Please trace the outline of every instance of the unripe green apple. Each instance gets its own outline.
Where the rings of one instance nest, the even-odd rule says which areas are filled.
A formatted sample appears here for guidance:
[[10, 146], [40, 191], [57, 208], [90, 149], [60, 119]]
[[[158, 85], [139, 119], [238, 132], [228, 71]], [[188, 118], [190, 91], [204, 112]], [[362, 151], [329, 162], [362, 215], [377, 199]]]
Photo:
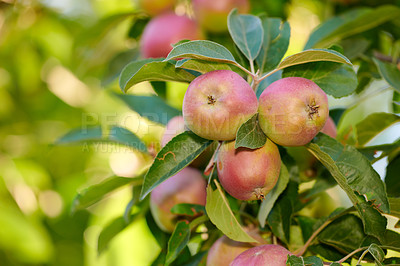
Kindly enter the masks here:
[[199, 170], [190, 167], [186, 167], [179, 172], [156, 187], [152, 192], [150, 196], [150, 204], [151, 212], [158, 226], [163, 230], [167, 232], [173, 232], [175, 225], [177, 216], [170, 211], [175, 204], [185, 203], [205, 205], [206, 201], [206, 182]]
[[211, 32], [220, 32], [227, 31], [227, 18], [229, 13], [233, 8], [237, 8], [240, 13], [248, 13], [250, 6], [248, 0], [192, 0], [193, 8], [196, 18], [199, 22], [202, 27]]
[[176, 0], [139, 0], [139, 5], [143, 10], [144, 11], [151, 16], [155, 16], [165, 12], [168, 11], [172, 11], [174, 7]]
[[283, 247], [278, 245], [268, 244], [266, 245], [258, 246], [247, 250], [242, 253], [237, 257], [234, 260], [231, 264], [231, 266], [250, 266], [254, 265], [273, 266], [286, 266], [286, 262], [288, 258], [288, 255], [293, 255], [290, 251]]
[[[184, 120], [182, 116], [176, 116], [171, 119], [167, 124], [161, 141], [161, 146], [163, 147], [177, 135], [184, 132], [186, 130]], [[206, 166], [210, 160], [215, 150], [215, 145], [213, 145], [209, 147], [196, 158], [191, 164], [192, 167], [200, 168]]]
[[301, 146], [310, 142], [323, 127], [329, 115], [327, 94], [316, 84], [312, 81], [301, 77], [287, 77], [274, 82], [265, 89], [261, 95], [259, 101], [259, 120], [260, 126], [266, 135], [277, 144], [284, 146]]
[[238, 128], [256, 113], [258, 105], [257, 98], [251, 87], [241, 76], [234, 72], [229, 70], [216, 70], [199, 76], [190, 83], [183, 100], [183, 115], [186, 126], [196, 134], [204, 138], [214, 140], [231, 140], [235, 139]]
[[229, 266], [230, 264], [238, 255], [254, 246], [248, 243], [240, 242], [229, 239], [225, 235], [221, 237], [213, 244], [208, 252], [207, 259], [207, 266]]
[[279, 151], [277, 147], [271, 140], [267, 140], [266, 144], [262, 147], [258, 149], [239, 148], [235, 149], [235, 142], [233, 141], [224, 143], [218, 152], [217, 165], [218, 176], [222, 186], [229, 194], [238, 199], [243, 200], [254, 200], [263, 199], [275, 185], [278, 179], [280, 171], [281, 163]]
[[185, 16], [179, 16], [173, 13], [165, 13], [152, 19], [146, 26], [143, 32], [140, 43], [142, 56], [145, 58], [153, 58], [166, 57], [171, 50], [173, 44], [177, 43], [178, 41], [187, 39], [192, 40], [202, 39], [202, 33], [196, 22]]

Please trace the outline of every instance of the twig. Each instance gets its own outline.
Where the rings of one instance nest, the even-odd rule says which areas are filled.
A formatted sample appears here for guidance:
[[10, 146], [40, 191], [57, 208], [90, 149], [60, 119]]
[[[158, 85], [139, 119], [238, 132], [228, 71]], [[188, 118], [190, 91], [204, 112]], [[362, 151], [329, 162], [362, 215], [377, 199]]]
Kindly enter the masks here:
[[255, 75], [256, 74], [254, 74], [250, 71], [248, 70], [244, 67], [238, 63], [236, 63], [235, 66], [236, 66], [252, 77], [254, 80]]
[[370, 251], [368, 249], [364, 251], [360, 257], [357, 263], [357, 265], [360, 264], [365, 255]]
[[374, 51], [373, 53], [376, 58], [382, 61], [398, 64], [400, 63], [400, 58], [394, 58], [390, 56], [386, 55], [383, 54], [377, 51]]
[[335, 261], [340, 264], [347, 260], [347, 259], [351, 257], [355, 254], [366, 249], [368, 249], [368, 247], [361, 247], [363, 248], [359, 248], [353, 251], [338, 261]]
[[271, 71], [266, 74], [259, 79], [258, 78], [258, 82], [260, 82], [269, 76], [279, 71], [281, 69], [275, 69]]

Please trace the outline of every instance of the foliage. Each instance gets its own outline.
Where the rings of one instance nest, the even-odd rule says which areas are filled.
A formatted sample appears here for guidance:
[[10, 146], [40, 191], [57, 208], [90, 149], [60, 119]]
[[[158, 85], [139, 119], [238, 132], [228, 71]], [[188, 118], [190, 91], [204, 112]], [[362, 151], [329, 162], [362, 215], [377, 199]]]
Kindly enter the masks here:
[[[352, 260], [374, 262], [378, 265], [399, 263], [399, 258], [387, 255], [400, 250], [400, 234], [388, 224], [400, 218], [399, 136], [384, 143], [378, 141], [399, 123], [400, 72], [399, 68], [400, 44], [400, 7], [393, 0], [387, 5], [369, 6], [336, 4], [320, 1], [321, 10], [329, 7], [332, 13], [320, 12], [321, 23], [310, 35], [303, 50], [292, 52], [289, 45], [293, 40], [293, 29], [285, 17], [267, 16], [279, 12], [259, 13], [260, 3], [255, 4], [251, 14], [240, 14], [234, 8], [228, 16], [228, 32], [224, 34], [206, 33], [205, 40], [183, 41], [176, 44], [166, 58], [141, 59], [137, 45], [144, 27], [151, 18], [141, 12], [135, 12], [130, 4], [114, 3], [115, 12], [100, 19], [61, 15], [44, 3], [12, 4], [0, 2], [0, 29], [5, 33], [0, 42], [0, 80], [2, 105], [0, 109], [2, 129], [1, 133], [0, 168], [5, 170], [0, 176], [1, 218], [0, 227], [9, 229], [0, 234], [0, 259], [5, 265], [34, 264], [83, 265], [85, 260], [95, 264], [97, 254], [112, 257], [112, 244], [134, 227], [147, 238], [148, 256], [154, 265], [204, 265], [207, 251], [221, 233], [236, 241], [258, 243], [272, 239], [288, 248], [294, 255], [288, 258], [288, 265], [338, 265]], [[207, 167], [199, 167], [208, 174], [207, 205], [178, 204], [170, 210], [179, 218], [171, 235], [159, 229], [151, 215], [148, 195], [161, 183], [198, 159], [217, 143], [200, 137], [189, 131], [180, 133], [161, 149], [157, 132], [174, 117], [181, 114], [181, 98], [178, 91], [201, 74], [220, 69], [233, 70], [249, 81], [258, 96], [272, 81], [285, 77], [303, 77], [312, 80], [331, 96], [330, 102], [339, 102], [342, 109], [330, 110], [338, 128], [338, 137], [334, 139], [321, 132], [302, 150], [314, 159], [311, 168], [293, 157], [286, 147], [279, 147], [282, 163], [279, 181], [263, 201], [244, 202], [227, 195], [219, 183], [214, 163], [218, 155], [218, 147]], [[263, 146], [267, 138], [258, 125], [258, 118], [255, 114], [237, 130], [235, 146], [255, 149]], [[128, 174], [112, 174], [101, 147], [109, 147], [131, 153], [140, 165]], [[312, 212], [311, 206], [322, 202], [322, 196], [331, 190], [342, 191], [350, 204], [331, 202], [346, 207], [333, 210], [328, 206], [318, 206], [326, 211], [321, 215]], [[107, 113], [115, 119], [124, 113], [135, 114], [133, 125], [108, 120]], [[383, 159], [388, 161], [385, 174], [377, 173], [372, 164]], [[75, 96], [65, 94], [69, 84], [75, 84]], [[48, 206], [56, 206], [57, 201], [62, 205], [54, 216]], [[129, 261], [118, 247], [113, 250], [129, 265]], [[380, 97], [383, 92], [390, 93], [390, 101], [384, 102]], [[248, 232], [255, 228], [261, 240]], [[378, 109], [369, 101], [374, 99], [379, 103]], [[129, 41], [134, 48], [120, 45]], [[96, 246], [92, 255], [87, 251]], [[101, 82], [105, 90], [97, 89]], [[302, 172], [306, 167], [311, 173]]]

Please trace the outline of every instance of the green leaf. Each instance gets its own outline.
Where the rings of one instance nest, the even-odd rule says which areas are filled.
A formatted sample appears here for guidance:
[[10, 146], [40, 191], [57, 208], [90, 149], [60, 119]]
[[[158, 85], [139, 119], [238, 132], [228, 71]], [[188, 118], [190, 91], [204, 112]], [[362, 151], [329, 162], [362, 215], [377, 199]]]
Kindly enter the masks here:
[[360, 8], [350, 11], [326, 21], [314, 30], [305, 46], [305, 50], [314, 47], [326, 47], [333, 43], [345, 38], [368, 30], [376, 27], [386, 22], [394, 19], [400, 17], [400, 9], [395, 6], [386, 5], [373, 8]]
[[259, 53], [262, 45], [263, 39], [263, 28], [261, 24], [261, 20], [257, 17], [253, 15], [240, 15], [237, 9], [233, 9], [228, 16], [228, 29], [231, 36], [237, 46], [244, 55], [251, 61], [255, 59]]
[[395, 265], [400, 265], [400, 257], [389, 257], [391, 258], [387, 258], [383, 261], [384, 265], [390, 265], [394, 264]]
[[120, 99], [131, 109], [136, 112], [143, 117], [145, 117], [151, 121], [166, 125], [170, 119], [174, 118], [173, 117], [181, 115], [180, 111], [169, 105], [159, 97], [155, 96], [145, 96], [131, 95], [113, 94]]
[[56, 141], [56, 144], [69, 144], [100, 143], [115, 143], [124, 145], [146, 153], [148, 152], [145, 144], [134, 134], [130, 130], [116, 126], [112, 126], [107, 134], [102, 132], [102, 128], [99, 126], [89, 128], [81, 127], [83, 128], [73, 130], [68, 133]]
[[393, 113], [399, 114], [400, 112], [400, 93], [399, 93], [396, 91], [394, 91], [393, 94], [393, 99], [392, 103]]
[[115, 219], [104, 227], [104, 228], [101, 232], [98, 238], [97, 250], [99, 255], [104, 251], [107, 249], [108, 245], [113, 238], [121, 232], [133, 222], [137, 220], [140, 217], [142, 217], [141, 213], [137, 213], [130, 216], [129, 222], [126, 222], [125, 218], [122, 216]]
[[186, 82], [188, 83], [195, 79], [195, 76], [183, 69], [175, 68], [175, 64], [173, 62], [163, 61], [163, 58], [156, 59], [146, 59], [132, 62], [125, 66], [120, 75], [119, 83], [122, 91], [125, 92], [134, 85], [141, 82], [146, 81], [165, 81]]
[[175, 66], [181, 68], [197, 71], [203, 74], [209, 72], [217, 70], [229, 70], [234, 71], [239, 73], [243, 73], [243, 71], [233, 65], [225, 63], [215, 62], [203, 60], [193, 59], [184, 59], [177, 61], [177, 62]]
[[394, 231], [390, 230], [386, 230], [385, 235], [384, 233], [384, 238], [382, 242], [382, 248], [389, 249], [399, 252], [400, 252], [400, 234]]
[[289, 182], [284, 192], [280, 195], [278, 199], [274, 205], [267, 218], [268, 224], [270, 226], [273, 233], [276, 236], [283, 242], [287, 244], [290, 242], [290, 229], [292, 216], [294, 212], [294, 207], [296, 203], [297, 199], [298, 191], [298, 184], [294, 182]]
[[258, 114], [254, 114], [251, 118], [241, 125], [236, 134], [235, 149], [242, 147], [253, 149], [255, 149], [260, 148], [264, 146], [267, 140], [267, 138], [263, 131], [261, 129], [258, 120]]
[[382, 266], [382, 263], [385, 257], [385, 253], [384, 252], [378, 245], [373, 243], [368, 248], [369, 253], [373, 256], [377, 265]]
[[326, 61], [347, 64], [353, 66], [350, 60], [340, 53], [334, 50], [324, 49], [308, 49], [310, 50], [303, 51], [299, 53], [286, 57], [277, 67], [277, 69], [281, 69], [292, 66], [297, 65], [314, 62]]
[[366, 236], [364, 232], [362, 222], [359, 218], [354, 215], [350, 214], [346, 214], [333, 221], [318, 234], [317, 239], [322, 243], [333, 247], [343, 253], [349, 253], [356, 249], [358, 249]]
[[267, 194], [261, 204], [259, 210], [258, 215], [257, 217], [261, 227], [264, 228], [266, 221], [266, 220], [276, 201], [281, 194], [285, 189], [286, 188], [289, 181], [289, 173], [286, 166], [282, 163], [281, 166], [280, 174], [277, 182], [273, 189]]
[[390, 208], [391, 206], [391, 211], [390, 215], [394, 216], [398, 218], [400, 218], [400, 198], [389, 198]]
[[[400, 197], [400, 175], [399, 177], [400, 169], [400, 155], [397, 156], [397, 157], [392, 160], [391, 160], [386, 169], [385, 183], [387, 188], [387, 192], [389, 196], [394, 197]], [[397, 143], [397, 149], [399, 149], [399, 140]], [[400, 204], [399, 207], [399, 212], [400, 210]]]
[[[386, 228], [386, 219], [379, 213], [378, 209], [385, 213], [389, 213], [390, 209], [386, 194], [385, 187], [382, 181], [367, 159], [352, 146], [344, 146], [334, 139], [324, 134], [319, 133], [310, 144], [307, 145], [308, 150], [327, 168], [341, 188], [344, 190], [358, 211], [363, 220], [366, 233], [374, 236], [380, 238], [379, 233]], [[365, 199], [373, 203], [373, 205], [365, 204], [364, 198], [357, 196], [357, 194], [365, 197]], [[370, 220], [373, 217], [374, 221]], [[384, 218], [385, 222], [382, 222]]]
[[[363, 146], [373, 139], [377, 135], [384, 130], [394, 124], [400, 122], [400, 117], [397, 115], [389, 113], [373, 113], [357, 124], [356, 126], [358, 145]], [[399, 74], [400, 76], [400, 71]]]
[[141, 184], [143, 179], [144, 173], [141, 173], [133, 178], [114, 176], [110, 177], [98, 184], [93, 185], [89, 187], [78, 193], [74, 200], [72, 204], [71, 211], [73, 214], [77, 210], [89, 207], [102, 199], [109, 193], [123, 186], [130, 184]]
[[264, 35], [262, 47], [258, 56], [256, 59], [256, 62], [262, 74], [270, 71], [274, 69], [279, 63], [285, 54], [289, 45], [290, 35], [290, 26], [288, 22], [283, 23], [281, 19], [277, 18], [266, 18], [262, 20], [262, 26], [264, 31]]
[[197, 215], [201, 213], [205, 213], [205, 208], [203, 205], [193, 204], [184, 203], [180, 203], [180, 204], [173, 205], [175, 206], [171, 209], [171, 213], [180, 215], [184, 215], [193, 216]]
[[382, 236], [383, 236], [386, 230], [387, 223], [387, 219], [377, 210], [375, 206], [373, 206], [371, 202], [362, 202], [355, 205], [355, 206], [360, 215], [361, 218], [364, 226], [364, 231], [369, 235], [371, 235], [375, 237], [380, 240], [382, 240]]
[[356, 90], [357, 86], [357, 77], [353, 67], [346, 64], [344, 65], [339, 63], [331, 62], [311, 62], [313, 63], [308, 63], [285, 68], [282, 74], [283, 77], [301, 77], [309, 79], [313, 81], [326, 93], [336, 98], [347, 96], [351, 94]]
[[192, 41], [183, 43], [174, 47], [168, 55], [165, 61], [173, 59], [182, 58], [189, 58], [224, 63], [237, 64], [234, 57], [228, 49], [221, 45], [217, 43], [211, 41], [203, 40], [198, 40], [196, 41]]
[[378, 68], [379, 72], [389, 85], [393, 87], [399, 94], [400, 92], [400, 71], [395, 64], [392, 64], [380, 61], [380, 60], [373, 58], [374, 63], [375, 63]]
[[186, 131], [176, 136], [162, 148], [160, 152], [158, 153], [146, 175], [144, 181], [141, 194], [141, 199], [144, 199], [155, 187], [163, 182], [169, 177], [175, 174], [188, 165], [204, 151], [207, 147], [211, 145], [213, 141], [202, 138], [189, 131]]
[[[381, 151], [386, 154], [389, 154], [393, 152], [400, 147], [400, 137], [399, 139], [392, 143], [370, 146], [358, 147], [357, 149], [366, 157], [371, 161], [373, 162], [376, 158], [375, 157], [378, 151]], [[387, 189], [388, 194], [390, 190], [388, 186], [386, 186], [388, 188]]]
[[190, 233], [189, 222], [187, 221], [181, 221], [177, 223], [173, 233], [172, 234], [168, 242], [168, 251], [166, 257], [166, 265], [168, 265], [172, 263], [178, 256], [180, 252], [184, 249], [188, 242], [190, 238]]
[[207, 193], [206, 210], [209, 217], [212, 223], [228, 237], [233, 240], [241, 242], [258, 242], [248, 235], [244, 230], [235, 217], [223, 192], [218, 182], [214, 180], [217, 187], [216, 191], [212, 189], [211, 185], [208, 185], [207, 189]]
[[101, 141], [103, 138], [102, 129], [99, 125], [98, 127], [82, 128], [76, 129], [69, 132], [57, 140], [57, 141], [54, 143], [59, 145], [62, 144], [78, 143], [87, 142], [92, 142]]
[[354, 205], [362, 201], [355, 196], [355, 192], [366, 197], [367, 200], [374, 202], [374, 205], [379, 207], [384, 213], [389, 213], [389, 206], [384, 185], [379, 176], [365, 157], [352, 146], [344, 146], [334, 139], [324, 134], [320, 133], [314, 138], [314, 140], [306, 146], [309, 151], [321, 161], [323, 165], [327, 168], [338, 183], [347, 194], [352, 201]]
[[323, 266], [323, 261], [319, 258], [315, 256], [305, 257], [304, 258], [300, 256], [301, 257], [294, 256], [296, 255], [290, 255], [287, 261], [287, 265], [292, 266]]

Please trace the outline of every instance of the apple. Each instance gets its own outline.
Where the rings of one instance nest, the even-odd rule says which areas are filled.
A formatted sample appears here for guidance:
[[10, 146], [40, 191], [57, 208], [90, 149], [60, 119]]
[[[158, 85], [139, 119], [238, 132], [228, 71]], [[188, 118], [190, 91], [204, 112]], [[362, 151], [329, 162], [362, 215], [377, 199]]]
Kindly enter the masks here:
[[228, 15], [233, 8], [237, 8], [240, 13], [248, 13], [250, 6], [248, 0], [192, 0], [193, 7], [194, 13], [201, 26], [208, 31], [213, 32], [220, 32], [227, 31], [227, 19]]
[[238, 255], [254, 246], [248, 243], [240, 242], [229, 239], [225, 235], [221, 237], [213, 244], [208, 252], [207, 259], [207, 266], [216, 266], [214, 265], [223, 266], [229, 266], [230, 264]]
[[150, 199], [150, 209], [156, 223], [161, 229], [167, 232], [173, 232], [175, 225], [177, 216], [170, 211], [175, 204], [185, 203], [205, 205], [206, 201], [206, 182], [199, 170], [190, 167], [186, 167], [176, 174], [159, 185], [151, 192]]
[[167, 11], [172, 11], [174, 7], [176, 0], [139, 0], [139, 5], [143, 11], [150, 15], [150, 16], [154, 16], [158, 15]]
[[238, 256], [234, 260], [231, 264], [231, 266], [244, 266], [253, 265], [274, 266], [286, 266], [286, 262], [288, 258], [288, 255], [293, 255], [290, 251], [283, 247], [278, 245], [270, 244], [254, 247], [245, 251]]
[[257, 112], [258, 104], [256, 95], [249, 84], [238, 74], [229, 70], [216, 70], [201, 75], [191, 82], [185, 94], [183, 102], [183, 116], [187, 127], [201, 137], [212, 140], [235, 140], [237, 129]]
[[335, 123], [331, 117], [328, 117], [324, 126], [321, 130], [322, 133], [324, 133], [333, 138], [336, 138], [337, 134], [337, 129]]
[[327, 95], [319, 86], [312, 81], [301, 77], [287, 77], [274, 82], [267, 87], [262, 93], [259, 100], [259, 119], [260, 127], [269, 138], [276, 143], [283, 146], [301, 146], [310, 142], [324, 126], [329, 114]]
[[267, 140], [266, 144], [262, 147], [258, 149], [239, 148], [235, 150], [235, 142], [233, 141], [224, 143], [218, 152], [217, 165], [218, 176], [222, 186], [229, 194], [238, 199], [243, 200], [256, 200], [263, 199], [268, 192], [274, 187], [279, 177], [281, 162], [279, 151], [277, 147], [271, 140]]
[[140, 43], [142, 56], [145, 58], [153, 58], [166, 57], [171, 50], [173, 44], [177, 43], [178, 41], [187, 39], [192, 40], [202, 39], [202, 33], [196, 22], [185, 16], [179, 16], [173, 13], [166, 13], [153, 18], [146, 26], [143, 32]]

